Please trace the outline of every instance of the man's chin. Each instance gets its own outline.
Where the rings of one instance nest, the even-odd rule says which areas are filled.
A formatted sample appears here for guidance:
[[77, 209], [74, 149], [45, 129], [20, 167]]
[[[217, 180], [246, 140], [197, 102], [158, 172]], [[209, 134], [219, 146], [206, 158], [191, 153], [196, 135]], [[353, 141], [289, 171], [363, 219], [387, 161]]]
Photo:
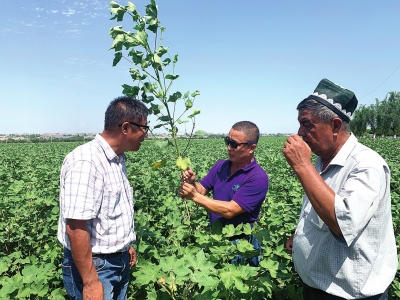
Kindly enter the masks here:
[[141, 144], [139, 144], [139, 145], [135, 147], [130, 150], [131, 151], [135, 152], [139, 150], [141, 146]]

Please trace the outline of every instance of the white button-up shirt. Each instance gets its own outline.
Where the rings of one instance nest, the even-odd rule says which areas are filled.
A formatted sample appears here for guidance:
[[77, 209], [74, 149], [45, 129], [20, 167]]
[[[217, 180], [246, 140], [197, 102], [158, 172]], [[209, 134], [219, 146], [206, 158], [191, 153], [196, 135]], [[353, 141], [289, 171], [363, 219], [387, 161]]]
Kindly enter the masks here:
[[133, 213], [133, 190], [127, 178], [124, 153], [118, 156], [101, 136], [97, 134], [94, 140], [76, 148], [66, 156], [62, 166], [60, 178], [60, 215], [58, 227], [58, 238], [64, 247], [70, 249], [70, 242], [66, 230], [66, 219], [86, 220], [93, 253], [113, 253], [127, 250], [137, 237], [134, 232]]
[[326, 183], [335, 193], [335, 212], [343, 237], [337, 237], [320, 218], [315, 211], [306, 194], [303, 200], [303, 204], [293, 243], [293, 260], [296, 270], [304, 282], [308, 285], [334, 295], [348, 299], [354, 299], [363, 298], [383, 293], [392, 281], [396, 273], [398, 263], [396, 246], [392, 222], [390, 187], [390, 171], [385, 161], [374, 151], [359, 143], [352, 134], [326, 169], [322, 171], [322, 160], [317, 156], [315, 167]]

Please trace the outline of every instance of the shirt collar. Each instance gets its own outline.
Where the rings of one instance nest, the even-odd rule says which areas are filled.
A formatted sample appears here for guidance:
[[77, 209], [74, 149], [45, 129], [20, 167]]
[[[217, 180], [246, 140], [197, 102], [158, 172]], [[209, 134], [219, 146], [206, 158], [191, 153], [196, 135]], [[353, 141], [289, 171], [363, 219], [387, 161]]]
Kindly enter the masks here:
[[115, 160], [119, 161], [121, 158], [124, 162], [125, 158], [125, 154], [124, 153], [118, 156], [104, 138], [98, 133], [97, 133], [95, 137], [96, 142], [98, 143], [103, 150], [108, 160]]
[[253, 157], [253, 161], [249, 164], [247, 165], [243, 168], [241, 169], [245, 171], [252, 169], [253, 168], [254, 168], [257, 163], [256, 159], [257, 158]]
[[348, 157], [351, 153], [356, 145], [358, 141], [358, 140], [352, 133], [346, 142], [345, 142], [339, 151], [336, 155], [332, 160], [329, 165], [337, 165], [344, 166]]
[[[244, 167], [238, 170], [246, 171], [251, 169], [254, 168], [257, 163], [257, 161], [255, 157], [253, 157], [253, 161]], [[227, 160], [229, 165], [230, 167], [232, 163], [230, 160]]]

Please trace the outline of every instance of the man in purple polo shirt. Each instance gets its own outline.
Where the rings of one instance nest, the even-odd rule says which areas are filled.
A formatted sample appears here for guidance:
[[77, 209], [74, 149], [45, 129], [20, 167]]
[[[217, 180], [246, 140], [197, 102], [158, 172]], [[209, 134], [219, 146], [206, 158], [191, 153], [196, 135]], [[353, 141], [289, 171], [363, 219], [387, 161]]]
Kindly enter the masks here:
[[[196, 175], [190, 167], [183, 173], [183, 180], [179, 191], [179, 195], [196, 203], [203, 207], [210, 212], [210, 227], [217, 220], [221, 221], [222, 225], [231, 224], [236, 226], [242, 223], [248, 223], [252, 225], [258, 220], [260, 209], [268, 190], [268, 177], [265, 171], [258, 165], [254, 154], [259, 137], [259, 129], [254, 123], [247, 121], [242, 121], [234, 124], [229, 132], [228, 136], [224, 138], [227, 147], [229, 159], [219, 161], [211, 168], [209, 172], [200, 182], [196, 182]], [[260, 245], [253, 235], [249, 241], [258, 249], [260, 249]], [[252, 265], [258, 265], [258, 256], [252, 259], [249, 263]], [[213, 191], [213, 198], [206, 197], [209, 191]]]

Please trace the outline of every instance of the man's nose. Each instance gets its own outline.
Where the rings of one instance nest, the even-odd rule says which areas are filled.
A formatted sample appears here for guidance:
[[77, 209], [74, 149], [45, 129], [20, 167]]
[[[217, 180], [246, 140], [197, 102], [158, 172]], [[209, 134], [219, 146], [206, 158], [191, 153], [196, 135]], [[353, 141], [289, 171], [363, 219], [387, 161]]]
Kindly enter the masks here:
[[298, 135], [302, 137], [305, 136], [305, 131], [303, 127], [304, 126], [300, 126], [298, 130]]

